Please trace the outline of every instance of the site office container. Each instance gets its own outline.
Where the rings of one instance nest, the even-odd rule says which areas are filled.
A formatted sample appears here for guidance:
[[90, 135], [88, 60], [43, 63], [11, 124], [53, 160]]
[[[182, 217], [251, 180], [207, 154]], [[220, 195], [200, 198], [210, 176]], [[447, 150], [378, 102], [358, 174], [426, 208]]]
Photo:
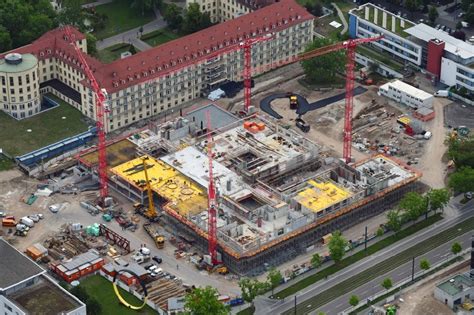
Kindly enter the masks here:
[[13, 219], [2, 219], [2, 226], [9, 227], [15, 227], [17, 224], [17, 222]]

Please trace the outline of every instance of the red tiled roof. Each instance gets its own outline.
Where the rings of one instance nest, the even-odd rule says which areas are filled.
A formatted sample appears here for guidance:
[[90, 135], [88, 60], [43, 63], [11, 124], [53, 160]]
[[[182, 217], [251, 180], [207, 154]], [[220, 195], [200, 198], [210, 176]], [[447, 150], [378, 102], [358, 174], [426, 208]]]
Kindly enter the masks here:
[[[314, 18], [306, 9], [299, 5], [293, 0], [281, 0], [281, 1], [235, 19], [224, 22], [198, 32], [188, 35], [126, 58], [117, 60], [109, 64], [104, 64], [94, 58], [87, 56], [87, 61], [101, 87], [106, 88], [110, 94], [136, 84], [156, 78], [207, 58], [214, 52], [213, 48], [218, 49], [219, 45], [224, 47], [238, 42], [247, 37], [254, 37], [253, 33], [260, 36], [265, 33], [276, 32], [303, 21], [310, 20]], [[63, 37], [63, 31], [56, 29], [45, 34], [31, 44], [14, 50], [14, 52], [35, 54], [39, 58], [49, 58], [47, 51], [62, 59], [75, 68], [80, 69], [74, 62], [77, 58], [73, 48]], [[85, 36], [74, 29], [75, 38], [81, 39]], [[39, 53], [43, 51], [43, 57]]]

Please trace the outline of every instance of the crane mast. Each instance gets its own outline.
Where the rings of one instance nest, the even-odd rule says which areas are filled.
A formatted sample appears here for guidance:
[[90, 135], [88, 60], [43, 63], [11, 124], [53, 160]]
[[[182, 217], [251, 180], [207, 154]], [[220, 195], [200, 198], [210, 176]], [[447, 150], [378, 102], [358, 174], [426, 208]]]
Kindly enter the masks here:
[[207, 125], [207, 151], [209, 167], [208, 200], [208, 251], [211, 258], [211, 263], [216, 266], [219, 262], [217, 258], [217, 200], [215, 184], [214, 182], [212, 161], [213, 159], [212, 152], [211, 121], [210, 111], [206, 111]]
[[107, 93], [105, 89], [101, 89], [93, 74], [92, 70], [85, 59], [84, 55], [75, 42], [73, 34], [71, 30], [71, 26], [65, 26], [64, 31], [67, 37], [66, 40], [69, 40], [75, 50], [91, 87], [95, 95], [96, 101], [96, 124], [98, 139], [98, 173], [100, 188], [100, 200], [103, 205], [104, 203], [104, 199], [109, 195], [108, 190], [107, 165], [106, 149], [105, 132], [104, 128], [105, 122], [105, 115], [108, 111], [106, 105]]

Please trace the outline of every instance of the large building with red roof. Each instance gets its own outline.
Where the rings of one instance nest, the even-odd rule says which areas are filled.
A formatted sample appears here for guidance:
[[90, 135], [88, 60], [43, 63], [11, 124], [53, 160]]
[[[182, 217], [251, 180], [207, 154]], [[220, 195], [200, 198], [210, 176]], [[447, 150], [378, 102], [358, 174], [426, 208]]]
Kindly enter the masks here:
[[[255, 44], [252, 48], [253, 76], [266, 71], [273, 65], [284, 62], [301, 53], [313, 39], [313, 16], [293, 0], [282, 0], [251, 13], [225, 22], [111, 63], [105, 64], [87, 54], [86, 59], [101, 87], [107, 89], [109, 111], [105, 125], [106, 131], [111, 131], [176, 108], [183, 104], [201, 96], [202, 91], [211, 89], [228, 80], [238, 81], [242, 80], [243, 62], [243, 54], [238, 44], [245, 39], [272, 34], [273, 39]], [[32, 54], [37, 60], [36, 82], [40, 93], [51, 92], [78, 108], [83, 114], [93, 119], [95, 118], [95, 97], [89, 86], [75, 52], [63, 30], [55, 29], [45, 34], [31, 44], [19, 48], [7, 53]], [[19, 90], [26, 79], [21, 73], [16, 78], [13, 70], [7, 74], [0, 71], [0, 89], [10, 90], [10, 76], [14, 85], [12, 91], [19, 96]], [[87, 49], [85, 36], [75, 29], [73, 35], [76, 42], [85, 53]], [[6, 111], [6, 104], [10, 109], [14, 103], [10, 96], [0, 107]], [[6, 54], [0, 55], [0, 60], [5, 60]], [[4, 76], [6, 85], [2, 84]]]

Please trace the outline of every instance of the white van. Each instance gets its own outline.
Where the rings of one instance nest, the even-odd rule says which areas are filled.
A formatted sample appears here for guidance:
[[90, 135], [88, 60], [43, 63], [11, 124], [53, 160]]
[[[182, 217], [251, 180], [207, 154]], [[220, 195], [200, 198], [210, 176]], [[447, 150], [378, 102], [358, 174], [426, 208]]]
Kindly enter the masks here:
[[33, 227], [34, 225], [34, 221], [29, 218], [25, 216], [20, 219], [20, 223], [21, 223], [29, 227]]

